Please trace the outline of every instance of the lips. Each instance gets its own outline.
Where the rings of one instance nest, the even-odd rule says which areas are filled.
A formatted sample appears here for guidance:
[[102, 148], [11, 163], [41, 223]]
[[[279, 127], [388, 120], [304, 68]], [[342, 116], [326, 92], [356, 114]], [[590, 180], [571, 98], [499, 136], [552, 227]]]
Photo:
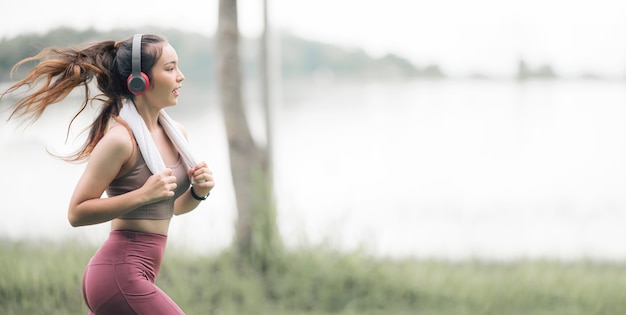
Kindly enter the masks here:
[[179, 95], [179, 90], [177, 89], [173, 90], [172, 92], [175, 96], [179, 96], [180, 94]]

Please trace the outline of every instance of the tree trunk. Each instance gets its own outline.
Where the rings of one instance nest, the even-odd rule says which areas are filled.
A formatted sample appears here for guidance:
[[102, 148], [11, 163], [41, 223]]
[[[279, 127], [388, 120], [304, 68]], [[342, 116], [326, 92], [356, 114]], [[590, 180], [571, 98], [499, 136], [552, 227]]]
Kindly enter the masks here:
[[219, 90], [229, 147], [231, 171], [235, 192], [238, 217], [235, 226], [235, 245], [238, 256], [242, 262], [249, 263], [263, 271], [267, 269], [279, 247], [279, 241], [276, 224], [276, 217], [268, 158], [267, 150], [256, 145], [250, 131], [243, 105], [241, 71], [239, 53], [239, 32], [237, 18], [237, 0], [219, 0], [219, 18], [217, 34], [217, 59]]
[[273, 158], [272, 154], [273, 150], [273, 141], [271, 99], [271, 91], [273, 87], [271, 85], [270, 62], [270, 33], [268, 19], [268, 0], [263, 0], [263, 30], [260, 42], [260, 58], [259, 62], [260, 76], [261, 102], [264, 110], [265, 118], [265, 130], [267, 138], [267, 144], [266, 151], [268, 155], [268, 171], [271, 187], [273, 187]]

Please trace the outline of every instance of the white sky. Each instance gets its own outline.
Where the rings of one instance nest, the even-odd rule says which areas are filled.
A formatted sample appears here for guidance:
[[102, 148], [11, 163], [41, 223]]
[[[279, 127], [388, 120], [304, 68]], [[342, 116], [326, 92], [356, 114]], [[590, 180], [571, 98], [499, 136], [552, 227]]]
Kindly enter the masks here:
[[[432, 62], [440, 64], [448, 73], [465, 74], [478, 71], [494, 74], [508, 74], [513, 72], [519, 58], [523, 57], [533, 65], [551, 63], [557, 71], [566, 74], [577, 74], [588, 71], [612, 75], [624, 75], [626, 71], [626, 1], [622, 0], [269, 0], [272, 25], [306, 38], [344, 45], [362, 47], [375, 56], [389, 52], [399, 53], [419, 65]], [[103, 30], [119, 27], [153, 25], [191, 30], [211, 36], [216, 30], [217, 0], [146, 1], [142, 0], [112, 0], [97, 2], [78, 0], [58, 0], [52, 1], [22, 0], [5, 2], [0, 11], [0, 37], [11, 37], [24, 32], [43, 32], [62, 25], [80, 28], [92, 27]], [[239, 0], [241, 31], [246, 36], [258, 36], [261, 25], [261, 0]]]

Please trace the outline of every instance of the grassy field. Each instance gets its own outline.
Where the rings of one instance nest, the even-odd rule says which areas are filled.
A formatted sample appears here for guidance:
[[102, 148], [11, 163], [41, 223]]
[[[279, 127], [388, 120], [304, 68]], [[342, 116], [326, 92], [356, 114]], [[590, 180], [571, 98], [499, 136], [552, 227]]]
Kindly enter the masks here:
[[[362, 253], [341, 253], [322, 247], [301, 249], [284, 253], [277, 264], [262, 275], [243, 268], [236, 268], [230, 253], [226, 252], [215, 256], [200, 256], [168, 251], [157, 282], [188, 314], [313, 315], [340, 314], [344, 315], [473, 314], [561, 314], [565, 315], [626, 314], [626, 263], [613, 263], [588, 261], [568, 262], [531, 260], [499, 263], [482, 261], [388, 260], [372, 257]], [[38, 244], [0, 240], [0, 313], [5, 315], [86, 314], [87, 310], [82, 300], [81, 281], [85, 265], [95, 249], [75, 243], [53, 244]]]

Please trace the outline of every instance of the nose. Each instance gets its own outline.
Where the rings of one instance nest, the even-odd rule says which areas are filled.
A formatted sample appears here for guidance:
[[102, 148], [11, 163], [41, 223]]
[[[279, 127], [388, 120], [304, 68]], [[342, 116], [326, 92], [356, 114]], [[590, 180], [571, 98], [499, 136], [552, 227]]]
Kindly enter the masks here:
[[183, 82], [181, 81], [185, 80], [185, 77], [181, 70], [179, 68], [178, 73], [177, 81], [179, 82]]

